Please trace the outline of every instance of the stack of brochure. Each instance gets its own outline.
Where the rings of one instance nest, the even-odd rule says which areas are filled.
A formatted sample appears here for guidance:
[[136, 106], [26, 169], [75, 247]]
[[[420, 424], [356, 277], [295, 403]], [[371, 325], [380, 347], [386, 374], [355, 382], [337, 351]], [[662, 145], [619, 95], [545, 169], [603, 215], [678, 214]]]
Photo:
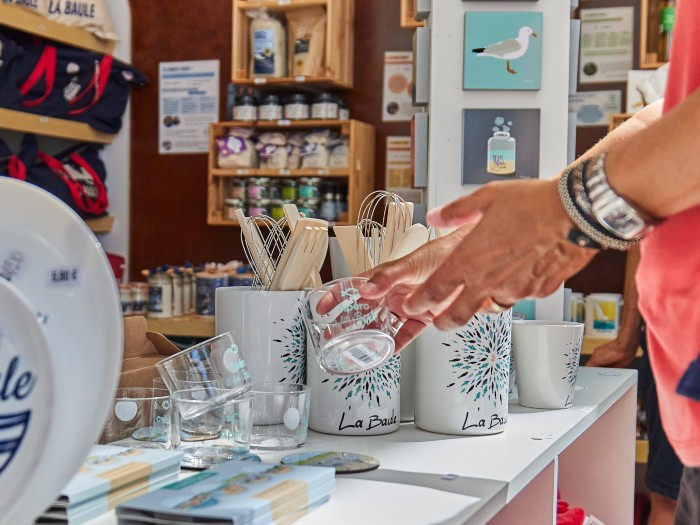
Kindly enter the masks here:
[[223, 525], [244, 525], [287, 524], [299, 519], [311, 510], [328, 501], [335, 486], [335, 468], [277, 465], [233, 460], [117, 506], [117, 514], [120, 525], [150, 524], [173, 525], [200, 523]]
[[95, 445], [83, 465], [61, 493], [53, 505], [41, 516], [37, 519], [36, 523], [66, 523], [70, 525], [76, 525], [114, 509], [120, 503], [178, 480], [180, 462], [183, 456], [182, 452], [151, 449], [138, 449], [104, 445]]

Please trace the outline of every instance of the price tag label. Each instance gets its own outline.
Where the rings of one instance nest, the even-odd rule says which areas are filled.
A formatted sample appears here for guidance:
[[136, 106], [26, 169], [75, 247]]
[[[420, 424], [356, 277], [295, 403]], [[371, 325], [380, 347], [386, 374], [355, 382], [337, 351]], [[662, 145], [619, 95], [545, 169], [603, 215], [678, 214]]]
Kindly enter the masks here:
[[318, 175], [328, 175], [330, 173], [328, 169], [319, 169], [318, 171]]
[[291, 4], [291, 0], [278, 0], [278, 5], [287, 5]]
[[291, 121], [287, 119], [280, 119], [282, 120], [278, 120], [278, 126], [291, 126]]
[[280, 169], [279, 171], [279, 175], [290, 175], [291, 173], [292, 172], [288, 169]]
[[247, 175], [251, 172], [247, 169], [239, 169], [235, 172], [239, 175]]
[[267, 83], [267, 79], [263, 77], [257, 77], [254, 79], [254, 83], [257, 84], [265, 84]]
[[306, 82], [306, 77], [302, 75], [299, 75], [295, 77], [295, 82], [299, 83], [303, 83]]
[[65, 267], [50, 269], [48, 273], [48, 280], [47, 285], [52, 286], [71, 287], [81, 285], [83, 272], [81, 266], [71, 266], [69, 267]]

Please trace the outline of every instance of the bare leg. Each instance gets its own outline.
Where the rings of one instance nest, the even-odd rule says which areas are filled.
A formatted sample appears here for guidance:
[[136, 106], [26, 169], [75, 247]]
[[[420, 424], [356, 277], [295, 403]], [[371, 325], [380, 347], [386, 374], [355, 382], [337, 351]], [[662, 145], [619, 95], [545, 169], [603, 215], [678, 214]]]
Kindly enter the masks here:
[[673, 525], [674, 521], [674, 517], [677, 501], [654, 492], [650, 492], [650, 500], [651, 504], [649, 517], [647, 525]]
[[514, 70], [510, 68], [510, 61], [508, 60], [506, 61], [506, 65], [507, 71], [511, 74], [515, 74], [518, 72]]

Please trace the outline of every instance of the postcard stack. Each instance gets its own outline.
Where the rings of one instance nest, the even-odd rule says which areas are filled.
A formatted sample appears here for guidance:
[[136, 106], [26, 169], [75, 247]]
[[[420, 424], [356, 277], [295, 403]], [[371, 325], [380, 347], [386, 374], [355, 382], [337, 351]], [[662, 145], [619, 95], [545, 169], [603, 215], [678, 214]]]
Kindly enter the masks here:
[[335, 472], [334, 468], [320, 467], [276, 465], [232, 460], [117, 506], [118, 525], [154, 524], [173, 525], [200, 523], [223, 525], [240, 525], [289, 524], [299, 519], [312, 510], [328, 501], [335, 486]]
[[182, 452], [153, 449], [138, 449], [104, 445], [95, 445], [83, 465], [61, 493], [53, 505], [41, 516], [37, 519], [36, 523], [66, 523], [70, 525], [76, 525], [107, 512], [123, 502], [152, 490], [162, 487], [177, 480], [179, 473], [179, 466], [183, 456]]

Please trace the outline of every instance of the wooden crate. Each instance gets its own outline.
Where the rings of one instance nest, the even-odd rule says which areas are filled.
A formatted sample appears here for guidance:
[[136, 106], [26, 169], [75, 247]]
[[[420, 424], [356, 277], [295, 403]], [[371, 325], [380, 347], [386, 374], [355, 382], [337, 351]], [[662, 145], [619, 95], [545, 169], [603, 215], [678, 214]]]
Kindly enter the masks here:
[[[286, 121], [269, 122], [219, 122], [210, 124], [210, 142], [208, 168], [208, 206], [207, 221], [209, 225], [226, 226], [237, 226], [237, 222], [224, 219], [224, 201], [229, 192], [229, 184], [233, 178], [265, 177], [274, 178], [318, 177], [335, 180], [347, 181], [348, 221], [343, 220], [337, 224], [346, 224], [356, 222], [362, 200], [374, 189], [375, 163], [375, 128], [368, 124], [354, 120], [345, 121], [331, 120]], [[223, 169], [217, 167], [217, 157], [216, 138], [227, 135], [228, 130], [237, 127], [251, 127], [256, 130], [264, 131], [275, 129], [283, 132], [291, 130], [329, 128], [349, 137], [349, 151], [348, 168], [305, 168], [290, 170], [248, 169]]]
[[400, 8], [400, 25], [402, 28], [413, 29], [424, 26], [426, 24], [422, 21], [417, 21], [415, 18], [416, 9], [415, 0], [400, 0], [401, 3]]
[[658, 31], [660, 14], [656, 0], [640, 0], [641, 4], [640, 17], [640, 69], [656, 69], [667, 63], [659, 60], [657, 49], [658, 45]]
[[[354, 35], [355, 0], [233, 0], [232, 55], [232, 83], [239, 85], [277, 85], [310, 83], [342, 88], [352, 88], [353, 82]], [[314, 77], [301, 76], [278, 78], [251, 78], [249, 74], [250, 47], [249, 18], [246, 14], [248, 10], [264, 7], [274, 14], [311, 6], [320, 6], [325, 8], [327, 13], [324, 70], [322, 75]]]

